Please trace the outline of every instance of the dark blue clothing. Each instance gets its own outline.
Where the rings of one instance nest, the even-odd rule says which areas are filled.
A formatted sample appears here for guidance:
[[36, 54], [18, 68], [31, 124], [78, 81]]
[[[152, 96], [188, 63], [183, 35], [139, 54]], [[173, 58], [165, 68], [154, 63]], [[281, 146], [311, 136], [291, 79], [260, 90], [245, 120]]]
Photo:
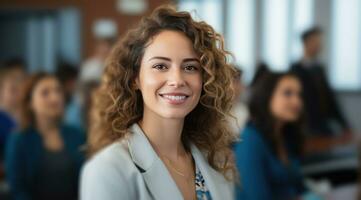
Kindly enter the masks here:
[[[39, 179], [38, 175], [43, 174], [39, 172], [43, 166], [43, 161], [47, 151], [44, 146], [42, 139], [38, 131], [33, 128], [29, 128], [27, 129], [10, 135], [7, 142], [6, 151], [6, 173], [11, 192], [15, 200], [29, 200], [34, 199], [34, 191], [36, 191], [35, 186]], [[64, 151], [70, 158], [73, 164], [75, 180], [77, 185], [80, 169], [84, 159], [83, 152], [81, 151], [81, 147], [85, 142], [85, 135], [78, 129], [68, 126], [61, 126], [60, 131], [64, 144]], [[59, 180], [60, 183], [63, 180]]]
[[7, 113], [3, 111], [0, 111], [0, 163], [3, 159], [3, 154], [6, 142], [6, 140], [8, 136], [13, 131], [14, 131], [17, 125], [15, 120]]
[[71, 157], [66, 151], [63, 150], [55, 152], [49, 151], [45, 151], [36, 178], [32, 193], [34, 197], [33, 199], [40, 200], [65, 200], [76, 200], [78, 197], [77, 189], [78, 181], [76, 175], [75, 164]]
[[271, 199], [280, 200], [287, 199], [287, 200], [295, 198], [303, 192], [302, 177], [298, 160], [289, 155], [289, 165], [287, 166], [280, 161], [272, 151], [270, 147], [263, 137], [253, 124], [249, 123], [245, 128], [242, 134], [241, 141], [235, 145], [236, 164], [240, 174], [240, 185], [237, 186], [236, 193], [237, 199], [242, 200], [273, 200]]

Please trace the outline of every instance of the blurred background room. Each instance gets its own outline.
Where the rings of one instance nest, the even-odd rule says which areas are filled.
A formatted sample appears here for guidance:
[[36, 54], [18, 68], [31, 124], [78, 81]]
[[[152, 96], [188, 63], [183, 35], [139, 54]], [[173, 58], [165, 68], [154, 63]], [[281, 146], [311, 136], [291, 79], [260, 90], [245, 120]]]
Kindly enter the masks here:
[[[303, 199], [313, 199], [309, 194], [315, 194], [322, 199], [357, 199], [361, 184], [358, 177], [361, 170], [359, 159], [361, 126], [361, 0], [101, 0], [0, 0], [0, 199], [26, 199], [23, 193], [33, 193], [34, 188], [43, 187], [45, 173], [38, 173], [45, 167], [55, 167], [54, 159], [48, 157], [36, 158], [19, 156], [19, 148], [10, 135], [24, 132], [24, 124], [23, 114], [28, 108], [26, 100], [44, 102], [44, 108], [52, 109], [57, 108], [57, 112], [47, 112], [34, 106], [30, 107], [35, 122], [31, 126], [38, 130], [44, 141], [48, 141], [48, 150], [63, 148], [58, 136], [64, 136], [63, 132], [70, 132], [82, 134], [74, 145], [80, 149], [84, 147], [93, 92], [99, 86], [106, 58], [114, 43], [143, 17], [159, 6], [165, 4], [175, 4], [179, 10], [191, 12], [195, 19], [207, 22], [224, 37], [225, 48], [234, 55], [228, 59], [238, 70], [234, 77], [233, 87], [235, 91], [233, 114], [237, 120], [230, 118], [232, 129], [237, 136], [242, 139], [242, 132], [251, 116], [248, 105], [254, 89], [268, 74], [289, 72], [297, 77], [302, 88], [302, 112], [305, 116], [304, 130], [303, 152], [299, 159], [301, 163], [300, 172], [303, 177], [303, 183], [308, 193], [303, 195]], [[70, 169], [77, 169], [86, 154], [82, 151], [81, 155], [53, 155], [64, 159], [65, 165], [61, 172], [68, 175], [73, 180], [78, 172]], [[41, 73], [50, 84], [42, 86], [45, 80], [33, 84], [29, 99], [25, 99], [27, 82]], [[20, 159], [38, 159], [36, 167], [22, 167]], [[33, 141], [22, 141], [29, 149], [36, 148], [37, 143]], [[48, 137], [47, 132], [60, 132], [56, 138]], [[36, 90], [42, 89], [50, 94], [41, 94], [37, 97]], [[49, 194], [43, 194], [37, 189], [36, 196], [44, 198]], [[65, 190], [73, 192], [74, 188], [60, 188], [58, 192]], [[59, 126], [51, 128], [55, 122], [61, 121]], [[29, 187], [36, 183], [38, 187]], [[70, 165], [75, 160], [77, 165]], [[56, 84], [62, 86], [58, 90]], [[54, 176], [49, 169], [50, 176]]]

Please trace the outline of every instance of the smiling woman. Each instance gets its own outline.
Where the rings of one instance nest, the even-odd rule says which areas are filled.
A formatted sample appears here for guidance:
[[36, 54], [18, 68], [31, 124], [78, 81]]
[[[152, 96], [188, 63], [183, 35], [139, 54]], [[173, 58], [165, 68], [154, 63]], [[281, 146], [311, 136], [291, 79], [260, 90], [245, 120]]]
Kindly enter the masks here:
[[233, 199], [233, 186], [234, 164], [229, 146], [234, 140], [233, 135], [229, 130], [227, 120], [232, 102], [231, 80], [235, 71], [226, 61], [227, 53], [224, 49], [222, 37], [214, 31], [212, 27], [203, 22], [195, 22], [188, 12], [178, 12], [172, 7], [159, 7], [149, 17], [145, 17], [135, 29], [128, 32], [115, 46], [107, 62], [102, 81], [102, 85], [96, 95], [88, 144], [91, 158], [83, 169], [81, 187], [81, 199], [95, 199], [200, 199]]

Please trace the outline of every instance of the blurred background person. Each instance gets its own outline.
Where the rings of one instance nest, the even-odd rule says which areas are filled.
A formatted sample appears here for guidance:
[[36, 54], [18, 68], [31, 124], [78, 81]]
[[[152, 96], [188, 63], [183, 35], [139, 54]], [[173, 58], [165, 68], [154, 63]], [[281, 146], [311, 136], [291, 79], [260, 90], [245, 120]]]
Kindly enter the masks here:
[[73, 92], [72, 97], [66, 109], [64, 119], [67, 124], [72, 125], [86, 131], [87, 132], [89, 125], [89, 117], [91, 111], [91, 107], [93, 102], [93, 94], [98, 88], [100, 84], [100, 80], [97, 74], [93, 74], [89, 73], [78, 78], [75, 90]]
[[25, 84], [21, 104], [21, 129], [16, 133], [11, 134], [7, 144], [6, 153], [6, 174], [12, 195], [15, 200], [32, 199], [40, 200], [44, 199], [77, 199], [78, 181], [78, 176], [81, 165], [83, 161], [83, 154], [80, 149], [85, 140], [83, 132], [75, 128], [63, 124], [61, 120], [64, 110], [64, 96], [62, 87], [59, 81], [55, 76], [44, 73], [36, 73], [29, 78]]
[[70, 103], [76, 91], [78, 78], [78, 67], [67, 63], [61, 63], [57, 68], [55, 74], [58, 79], [63, 87], [64, 94], [65, 100], [65, 106], [68, 106]]
[[100, 84], [101, 83], [97, 80], [93, 80], [81, 79], [83, 80], [79, 80], [78, 85], [73, 98], [66, 110], [65, 117], [65, 122], [70, 125], [77, 127], [88, 132], [91, 109], [93, 102], [93, 95], [98, 88]]
[[240, 187], [236, 189], [237, 199], [241, 200], [280, 199], [297, 199], [305, 190], [300, 165], [300, 161], [303, 152], [302, 113], [303, 115], [302, 88], [301, 83], [294, 75], [281, 73], [276, 75], [271, 73], [262, 77], [252, 90], [249, 106], [250, 112], [250, 121], [246, 126], [242, 134], [242, 141], [235, 146], [235, 154], [237, 166], [240, 173]]
[[271, 72], [270, 68], [268, 64], [264, 62], [259, 62], [256, 67], [256, 68], [252, 81], [250, 83], [249, 87], [252, 88], [265, 76], [271, 73]]
[[4, 177], [4, 151], [6, 140], [11, 132], [17, 128], [19, 120], [20, 114], [20, 88], [23, 81], [26, 75], [25, 67], [23, 61], [17, 58], [15, 58], [7, 61], [1, 66], [0, 71], [0, 183]]
[[[65, 101], [64, 122], [69, 125], [76, 127], [80, 129], [86, 130], [85, 115], [84, 109], [85, 109], [83, 93], [88, 93], [88, 88], [83, 87], [84, 84], [82, 79], [80, 79], [78, 67], [67, 63], [62, 63], [57, 67], [56, 75], [59, 80], [63, 86], [64, 89]], [[96, 76], [92, 75], [92, 77], [97, 81], [99, 81], [98, 73]], [[87, 80], [88, 77], [84, 76], [83, 79]], [[100, 73], [102, 72], [97, 72]]]
[[316, 140], [307, 145], [308, 152], [313, 152], [319, 150], [326, 150], [338, 144], [346, 143], [352, 141], [352, 131], [339, 106], [334, 93], [331, 88], [324, 71], [325, 67], [318, 59], [322, 49], [322, 30], [318, 27], [314, 27], [307, 30], [302, 34], [303, 50], [303, 56], [301, 60], [292, 65], [291, 70], [301, 81], [304, 93], [303, 97], [305, 108], [305, 112], [307, 116], [307, 128], [308, 136], [323, 139], [322, 141]]
[[248, 109], [244, 102], [242, 98], [242, 95], [245, 89], [245, 86], [242, 81], [242, 71], [239, 67], [235, 66], [236, 73], [234, 74], [232, 84], [233, 92], [234, 90], [233, 103], [231, 113], [232, 117], [229, 118], [231, 129], [238, 139], [240, 137], [239, 133], [240, 134], [244, 127], [248, 119]]
[[92, 77], [92, 79], [96, 79], [100, 81], [101, 75], [103, 72], [104, 67], [105, 63], [105, 60], [111, 49], [115, 41], [115, 38], [111, 36], [104, 36], [102, 37], [96, 38], [95, 43], [94, 51], [91, 57], [87, 58], [84, 62], [81, 67], [80, 74], [80, 79], [89, 79], [89, 77]]

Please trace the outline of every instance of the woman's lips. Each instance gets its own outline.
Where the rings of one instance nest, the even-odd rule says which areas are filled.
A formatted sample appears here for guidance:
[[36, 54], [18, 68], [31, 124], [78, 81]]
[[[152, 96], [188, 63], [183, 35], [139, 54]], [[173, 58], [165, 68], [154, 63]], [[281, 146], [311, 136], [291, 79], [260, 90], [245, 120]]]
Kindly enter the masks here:
[[189, 96], [190, 95], [187, 95], [183, 93], [168, 93], [164, 94], [160, 94], [161, 97], [169, 103], [174, 105], [178, 105], [182, 104], [186, 101]]

